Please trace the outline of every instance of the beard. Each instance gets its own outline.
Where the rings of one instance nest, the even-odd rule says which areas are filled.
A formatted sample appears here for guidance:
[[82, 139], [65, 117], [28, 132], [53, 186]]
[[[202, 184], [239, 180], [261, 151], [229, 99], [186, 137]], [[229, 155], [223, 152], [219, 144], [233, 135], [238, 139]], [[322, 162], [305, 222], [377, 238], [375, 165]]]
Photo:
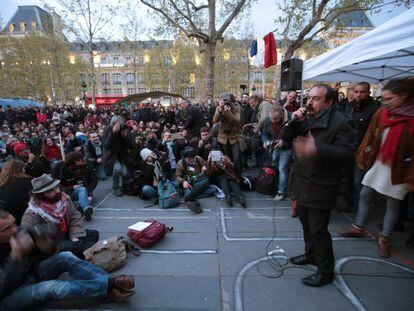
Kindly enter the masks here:
[[62, 197], [61, 193], [56, 193], [53, 197], [49, 198], [51, 197], [46, 197], [45, 195], [41, 195], [41, 200], [51, 203], [56, 203], [60, 201]]

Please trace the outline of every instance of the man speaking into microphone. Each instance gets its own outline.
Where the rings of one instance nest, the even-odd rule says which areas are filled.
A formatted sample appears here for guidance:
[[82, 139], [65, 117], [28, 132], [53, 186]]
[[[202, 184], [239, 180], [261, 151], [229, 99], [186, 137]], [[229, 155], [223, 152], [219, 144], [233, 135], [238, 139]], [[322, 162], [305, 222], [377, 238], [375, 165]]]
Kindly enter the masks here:
[[338, 111], [335, 104], [337, 100], [337, 94], [334, 89], [327, 85], [321, 84], [313, 87], [310, 91], [306, 106], [299, 109], [291, 115], [294, 120], [282, 128], [281, 136], [283, 141], [292, 142], [294, 151], [294, 160], [289, 189], [292, 196], [298, 201], [298, 215], [303, 228], [305, 247], [305, 253], [301, 255], [290, 258], [291, 262], [296, 265], [312, 264], [317, 266], [318, 272], [302, 279], [303, 284], [314, 287], [319, 287], [331, 283], [334, 277], [334, 258], [332, 246], [332, 239], [328, 229], [331, 211], [335, 206], [342, 176], [342, 165], [351, 159], [353, 155], [355, 142], [355, 132], [352, 119]]

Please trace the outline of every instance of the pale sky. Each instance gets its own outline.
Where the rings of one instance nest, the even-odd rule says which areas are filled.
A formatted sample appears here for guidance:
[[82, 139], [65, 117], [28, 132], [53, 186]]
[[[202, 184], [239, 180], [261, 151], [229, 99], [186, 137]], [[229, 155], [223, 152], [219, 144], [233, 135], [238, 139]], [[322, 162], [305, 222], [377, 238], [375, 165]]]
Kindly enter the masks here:
[[[253, 6], [251, 12], [251, 21], [254, 27], [256, 37], [262, 37], [271, 31], [275, 30], [276, 26], [275, 21], [279, 13], [276, 3], [280, 0], [258, 0]], [[16, 10], [18, 5], [38, 5], [42, 7], [40, 0], [0, 0], [1, 8], [0, 16], [1, 16], [4, 22], [8, 21], [12, 16]], [[369, 16], [374, 26], [378, 26], [401, 13], [404, 11], [404, 7], [395, 7], [387, 6], [387, 9], [381, 10], [383, 11], [373, 16]], [[143, 9], [141, 18], [145, 20], [146, 12], [146, 8]], [[114, 2], [119, 0], [110, 0]], [[49, 2], [53, 4], [53, 0]]]

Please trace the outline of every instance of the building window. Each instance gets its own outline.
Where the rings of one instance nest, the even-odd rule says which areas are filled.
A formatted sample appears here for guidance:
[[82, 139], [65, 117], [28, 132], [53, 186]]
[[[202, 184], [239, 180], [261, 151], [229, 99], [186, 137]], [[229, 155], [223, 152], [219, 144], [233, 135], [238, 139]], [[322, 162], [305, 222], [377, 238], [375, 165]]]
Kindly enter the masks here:
[[106, 88], [103, 89], [103, 94], [110, 94], [110, 89]]
[[114, 94], [122, 94], [122, 89], [120, 88], [115, 88], [114, 90]]
[[115, 85], [120, 85], [121, 83], [121, 74], [117, 73], [118, 74], [113, 74], [112, 77], [112, 83]]
[[109, 78], [109, 74], [103, 74], [102, 73], [101, 78], [102, 85], [109, 85], [110, 83]]
[[141, 87], [139, 88], [138, 89], [138, 93], [145, 93], [146, 92], [146, 88], [145, 87]]
[[127, 90], [127, 94], [130, 95], [134, 94], [134, 88], [128, 88]]
[[113, 63], [115, 64], [119, 64], [119, 57], [115, 56], [117, 57], [113, 57]]
[[15, 24], [11, 23], [9, 25], [9, 30], [10, 32], [14, 32], [15, 28]]
[[101, 64], [106, 64], [107, 62], [107, 61], [106, 57], [101, 57]]
[[134, 74], [132, 73], [127, 73], [126, 76], [126, 83], [129, 84], [133, 84], [135, 82], [134, 79]]
[[138, 73], [137, 76], [137, 82], [141, 83], [144, 82], [144, 77], [143, 73]]
[[195, 87], [184, 87], [186, 88], [182, 88], [182, 92], [183, 96], [187, 98], [194, 99], [195, 97]]
[[253, 77], [254, 77], [254, 81], [260, 81], [262, 80], [262, 76], [263, 76], [261, 71], [255, 71]]
[[20, 25], [20, 29], [22, 32], [26, 31], [26, 23], [25, 22], [21, 22]]
[[190, 73], [189, 79], [191, 84], [195, 84], [196, 82], [196, 78], [195, 73]]
[[31, 24], [31, 26], [32, 30], [36, 30], [37, 28], [37, 22], [36, 21], [32, 21]]

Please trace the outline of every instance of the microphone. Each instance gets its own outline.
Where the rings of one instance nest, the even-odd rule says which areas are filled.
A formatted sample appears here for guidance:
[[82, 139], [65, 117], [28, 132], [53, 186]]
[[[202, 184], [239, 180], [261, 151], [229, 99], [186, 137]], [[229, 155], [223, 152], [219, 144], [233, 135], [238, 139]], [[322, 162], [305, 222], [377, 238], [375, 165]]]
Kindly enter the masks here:
[[[296, 114], [295, 116], [293, 116], [291, 120], [288, 121], [282, 126], [286, 127], [295, 122], [297, 122], [295, 121], [299, 118]], [[306, 108], [305, 112], [303, 116], [307, 116], [306, 115], [309, 111], [307, 107], [304, 108]]]

